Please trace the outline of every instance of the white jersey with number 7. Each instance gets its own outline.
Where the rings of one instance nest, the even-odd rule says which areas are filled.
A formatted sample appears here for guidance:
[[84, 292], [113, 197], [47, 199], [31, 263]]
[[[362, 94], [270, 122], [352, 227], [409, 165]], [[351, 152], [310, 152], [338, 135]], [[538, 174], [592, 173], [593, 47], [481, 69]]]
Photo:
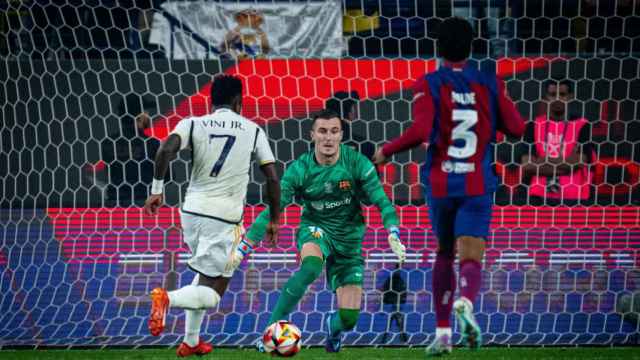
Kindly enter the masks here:
[[182, 208], [183, 212], [210, 217], [230, 223], [241, 223], [245, 203], [251, 163], [253, 154], [260, 165], [271, 163], [275, 160], [264, 131], [255, 123], [227, 108], [220, 108], [211, 114], [181, 120], [171, 133], [179, 136], [181, 140], [180, 149], [192, 149], [192, 167], [190, 181]]

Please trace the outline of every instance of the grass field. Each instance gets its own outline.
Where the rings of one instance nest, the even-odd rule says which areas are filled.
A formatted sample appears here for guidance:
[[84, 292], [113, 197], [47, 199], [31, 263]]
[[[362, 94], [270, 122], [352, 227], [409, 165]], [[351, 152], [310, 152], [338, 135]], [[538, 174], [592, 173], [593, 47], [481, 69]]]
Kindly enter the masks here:
[[[493, 347], [482, 349], [478, 351], [470, 351], [466, 349], [454, 349], [454, 353], [439, 359], [474, 359], [481, 360], [516, 359], [520, 360], [531, 359], [574, 359], [578, 360], [593, 359], [640, 359], [640, 347], [592, 348], [501, 348]], [[90, 360], [113, 359], [121, 360], [148, 359], [176, 359], [174, 349], [142, 349], [134, 350], [0, 350], [0, 359], [72, 360], [86, 359]], [[402, 348], [345, 348], [340, 354], [327, 354], [322, 348], [302, 349], [296, 358], [301, 359], [367, 360], [372, 359], [425, 359], [423, 348], [410, 349]], [[235, 360], [268, 359], [268, 355], [260, 354], [252, 350], [228, 349], [216, 349], [210, 355], [203, 357], [192, 357], [196, 359], [214, 359]]]

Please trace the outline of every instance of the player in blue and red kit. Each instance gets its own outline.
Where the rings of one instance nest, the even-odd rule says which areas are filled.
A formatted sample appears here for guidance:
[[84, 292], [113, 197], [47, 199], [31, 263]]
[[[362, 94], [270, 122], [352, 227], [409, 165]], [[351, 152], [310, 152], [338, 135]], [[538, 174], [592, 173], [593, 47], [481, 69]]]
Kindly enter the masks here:
[[[438, 51], [443, 63], [437, 71], [420, 77], [413, 86], [413, 125], [400, 136], [377, 151], [373, 161], [381, 164], [394, 154], [428, 142], [426, 161], [420, 170], [433, 230], [438, 240], [438, 249], [432, 276], [437, 325], [435, 341], [427, 348], [427, 355], [439, 355], [451, 352], [451, 335], [450, 314], [453, 307], [461, 329], [463, 340], [470, 348], [481, 346], [481, 332], [473, 314], [473, 303], [480, 289], [482, 261], [492, 213], [493, 195], [497, 186], [497, 179], [493, 168], [496, 131], [517, 137], [522, 136], [525, 127], [524, 122], [506, 93], [504, 82], [494, 74], [481, 72], [473, 65], [466, 62], [470, 54], [473, 36], [470, 24], [462, 18], [449, 18], [441, 23], [438, 40]], [[460, 294], [456, 302], [452, 301], [456, 286], [454, 266], [456, 247], [460, 258], [459, 277]]]

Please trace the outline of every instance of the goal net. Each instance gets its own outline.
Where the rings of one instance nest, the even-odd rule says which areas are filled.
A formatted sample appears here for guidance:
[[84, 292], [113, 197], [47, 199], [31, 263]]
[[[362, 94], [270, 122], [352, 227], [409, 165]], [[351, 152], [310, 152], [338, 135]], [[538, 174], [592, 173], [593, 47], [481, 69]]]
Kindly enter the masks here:
[[[477, 34], [472, 61], [485, 71], [494, 71], [504, 78], [521, 114], [530, 121], [546, 113], [543, 99], [548, 81], [568, 80], [576, 96], [569, 106], [572, 115], [591, 124], [587, 140], [594, 152], [583, 166], [588, 171], [588, 196], [576, 202], [534, 202], [529, 181], [521, 176], [522, 139], [500, 139], [495, 155], [499, 186], [483, 272], [483, 286], [474, 309], [488, 345], [638, 344], [640, 301], [640, 143], [638, 59], [640, 25], [637, 1], [498, 1], [345, 0], [341, 1], [59, 1], [14, 0], [0, 4], [0, 102], [2, 109], [0, 168], [0, 346], [126, 346], [176, 344], [184, 333], [184, 313], [171, 310], [164, 335], [152, 338], [147, 329], [150, 289], [159, 286], [174, 289], [190, 283], [194, 274], [185, 267], [189, 252], [182, 240], [179, 209], [188, 182], [189, 154], [183, 152], [171, 165], [171, 181], [166, 184], [166, 205], [155, 218], [140, 211], [152, 180], [153, 156], [160, 142], [180, 119], [209, 112], [211, 78], [218, 73], [237, 74], [244, 82], [243, 114], [265, 128], [280, 171], [309, 148], [310, 113], [332, 102], [349, 121], [345, 141], [365, 154], [398, 135], [411, 124], [411, 84], [419, 75], [437, 69], [434, 41], [440, 20], [453, 14], [468, 18]], [[424, 345], [433, 339], [435, 325], [431, 281], [436, 242], [430, 226], [418, 176], [425, 149], [419, 148], [395, 157], [391, 163], [378, 169], [384, 188], [402, 217], [402, 238], [408, 249], [407, 262], [397, 270], [377, 209], [364, 207], [368, 226], [363, 246], [366, 263], [362, 312], [356, 327], [344, 340], [346, 345]], [[298, 266], [294, 235], [301, 208], [294, 204], [286, 209], [277, 248], [258, 248], [235, 274], [217, 310], [208, 312], [203, 327], [204, 338], [222, 346], [250, 346], [266, 326], [282, 285]], [[323, 276], [313, 284], [290, 318], [303, 330], [304, 345], [324, 344], [323, 318], [336, 307], [335, 298]], [[244, 221], [247, 228], [265, 205], [264, 182], [256, 168], [252, 170]]]

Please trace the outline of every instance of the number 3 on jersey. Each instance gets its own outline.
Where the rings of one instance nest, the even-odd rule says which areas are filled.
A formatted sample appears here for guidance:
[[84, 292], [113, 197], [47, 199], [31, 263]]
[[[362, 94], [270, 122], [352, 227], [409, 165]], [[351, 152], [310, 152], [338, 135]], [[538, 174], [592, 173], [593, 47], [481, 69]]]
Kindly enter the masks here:
[[468, 158], [476, 153], [478, 140], [477, 136], [473, 130], [469, 130], [478, 122], [478, 116], [475, 110], [454, 109], [452, 112], [452, 119], [456, 124], [452, 131], [451, 137], [453, 142], [460, 140], [464, 141], [464, 145], [460, 146], [450, 145], [447, 151], [448, 155], [454, 158], [461, 159]]
[[215, 135], [211, 134], [209, 137], [209, 142], [213, 141], [216, 139], [226, 139], [219, 157], [215, 163], [210, 173], [210, 177], [217, 177], [228, 155], [236, 140], [236, 137], [231, 135]]

